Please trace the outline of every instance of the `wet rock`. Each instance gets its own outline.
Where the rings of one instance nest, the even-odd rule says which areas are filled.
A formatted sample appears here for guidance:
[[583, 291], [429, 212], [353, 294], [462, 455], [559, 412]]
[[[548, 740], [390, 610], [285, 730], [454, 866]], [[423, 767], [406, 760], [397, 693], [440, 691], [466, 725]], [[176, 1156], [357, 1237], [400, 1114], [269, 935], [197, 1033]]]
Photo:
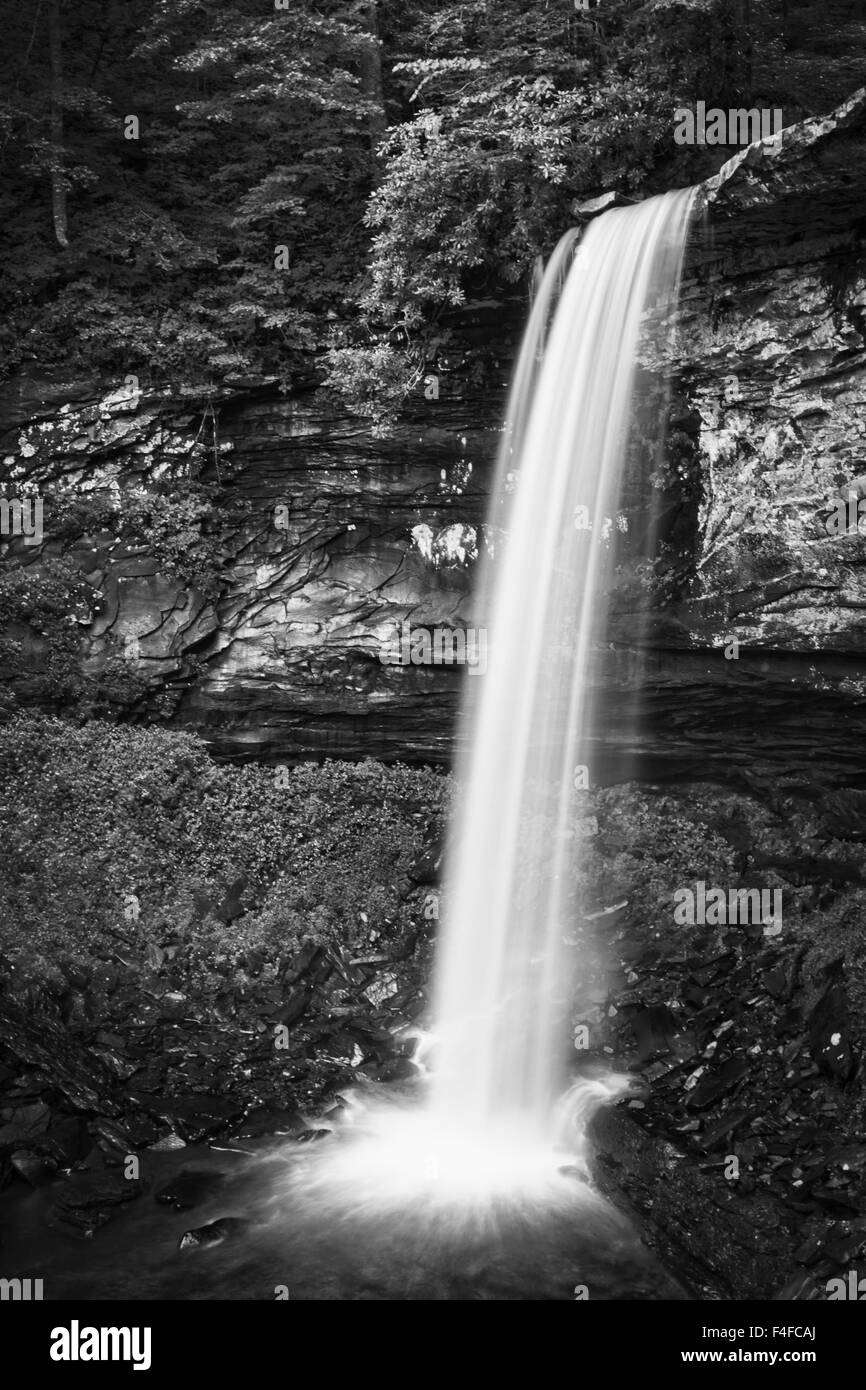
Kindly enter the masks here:
[[98, 1117], [90, 1123], [90, 1131], [97, 1140], [98, 1146], [108, 1161], [116, 1163], [120, 1161], [122, 1157], [131, 1152], [136, 1146], [126, 1128], [118, 1123]]
[[364, 1045], [367, 1050], [374, 1052], [379, 1060], [384, 1060], [393, 1051], [393, 1036], [389, 1029], [382, 1026], [368, 1015], [358, 1013], [345, 1020], [346, 1031]]
[[187, 1143], [196, 1143], [221, 1131], [242, 1114], [243, 1104], [228, 1097], [209, 1096], [205, 1094], [167, 1097], [141, 1092], [129, 1092], [130, 1097], [153, 1117], [171, 1125], [173, 1130]]
[[770, 1196], [740, 1196], [733, 1184], [712, 1172], [701, 1172], [686, 1153], [669, 1142], [648, 1134], [618, 1106], [601, 1110], [591, 1122], [589, 1132], [594, 1149], [593, 1175], [601, 1190], [635, 1219], [646, 1240], [691, 1288], [696, 1297], [731, 1298], [771, 1298], [779, 1286], [778, 1272], [790, 1258], [795, 1229], [791, 1215], [782, 1203]]
[[327, 1128], [312, 1128], [306, 1130], [295, 1138], [297, 1143], [309, 1143], [318, 1142], [331, 1136], [333, 1131]]
[[600, 195], [584, 200], [577, 200], [572, 205], [572, 211], [574, 215], [582, 220], [588, 220], [614, 207], [633, 206], [634, 200], [617, 191], [609, 191]]
[[313, 989], [308, 986], [301, 986], [291, 991], [282, 1009], [274, 1015], [275, 1021], [289, 1028], [300, 1019], [306, 1011], [313, 998]]
[[747, 1074], [749, 1070], [749, 1063], [747, 1057], [737, 1056], [727, 1060], [720, 1067], [704, 1077], [692, 1091], [687, 1103], [689, 1108], [699, 1110], [706, 1109], [731, 1092]]
[[784, 969], [778, 967], [765, 971], [761, 978], [764, 987], [771, 996], [778, 999], [786, 996], [787, 986], [787, 977]]
[[818, 1301], [826, 1298], [826, 1291], [818, 1286], [810, 1275], [804, 1271], [797, 1271], [779, 1291], [772, 1296], [774, 1301]]
[[809, 1017], [809, 1034], [812, 1057], [820, 1067], [843, 1083], [850, 1079], [856, 1066], [856, 1059], [846, 993], [843, 983], [830, 981]]
[[123, 1113], [114, 1127], [114, 1131], [118, 1137], [122, 1136], [130, 1149], [136, 1149], [143, 1148], [154, 1143], [158, 1140], [160, 1133], [157, 1123], [148, 1116], [141, 1113]]
[[150, 970], [159, 971], [165, 959], [165, 952], [155, 942], [148, 942], [145, 948], [144, 957], [145, 964]]
[[279, 972], [281, 980], [287, 988], [293, 986], [307, 973], [316, 973], [318, 967], [325, 964], [326, 960], [324, 949], [312, 943], [308, 943], [302, 949], [290, 957], [284, 958]]
[[394, 1082], [416, 1078], [419, 1074], [417, 1066], [407, 1057], [399, 1056], [388, 1059], [383, 1063], [370, 1067], [366, 1065], [358, 1069], [369, 1075], [373, 1075], [377, 1081], [386, 1082]]
[[320, 1049], [332, 1057], [349, 1060], [355, 1055], [356, 1041], [350, 1032], [338, 1027], [332, 1027], [327, 1024], [314, 1030], [316, 1053]]
[[[838, 1267], [847, 1266], [862, 1256], [866, 1247], [866, 1233], [861, 1225], [860, 1229], [837, 1230], [828, 1235], [824, 1243], [823, 1253]], [[807, 1259], [802, 1263], [811, 1263]]]
[[321, 1119], [335, 1125], [345, 1120], [348, 1107], [344, 1098], [338, 1095], [334, 1099], [334, 1104], [322, 1114]]
[[186, 1147], [186, 1141], [173, 1131], [170, 1132], [147, 1147], [152, 1151], [157, 1152], [168, 1152], [177, 1150]]
[[410, 992], [410, 997], [404, 1002], [400, 1002], [400, 1012], [406, 1020], [413, 1021], [425, 1012], [427, 1008], [427, 999], [424, 991], [413, 987]]
[[849, 1194], [847, 1190], [823, 1185], [814, 1185], [809, 1190], [809, 1195], [825, 1209], [834, 1212], [850, 1213], [859, 1214], [861, 1210], [866, 1210], [866, 1202], [861, 1203], [859, 1199]]
[[840, 788], [821, 802], [820, 809], [823, 822], [830, 834], [836, 838], [858, 842], [866, 841], [866, 790], [851, 788]]
[[427, 845], [407, 871], [407, 876], [413, 884], [418, 886], [427, 885], [434, 886], [440, 882], [444, 864], [446, 845], [446, 834], [437, 834]]
[[823, 1222], [818, 1229], [811, 1230], [807, 1237], [794, 1252], [794, 1257], [797, 1263], [808, 1267], [814, 1264], [825, 1255], [827, 1241], [832, 1228], [830, 1223]]
[[639, 1060], [645, 1061], [659, 1051], [668, 1052], [678, 1030], [677, 1020], [666, 1005], [654, 1005], [640, 1010], [629, 1019], [636, 1038]]
[[0, 1151], [21, 1146], [45, 1133], [52, 1115], [48, 1106], [38, 1101], [32, 1104], [6, 1108], [0, 1111]]
[[51, 1124], [48, 1130], [40, 1141], [39, 1150], [53, 1160], [58, 1167], [67, 1168], [84, 1158], [91, 1148], [91, 1137], [87, 1123], [83, 1116], [58, 1116]]
[[154, 1200], [158, 1203], [171, 1206], [178, 1211], [189, 1210], [202, 1203], [218, 1192], [225, 1182], [225, 1178], [223, 1174], [201, 1169], [184, 1169], [156, 1193]]
[[188, 997], [183, 992], [170, 991], [161, 996], [160, 1004], [162, 1016], [166, 1018], [174, 1018], [184, 1013], [188, 1007]]
[[112, 1094], [113, 1078], [101, 1062], [75, 1041], [64, 1027], [52, 1019], [42, 1018], [36, 1019], [5, 997], [0, 997], [0, 1048], [4, 1052], [7, 1065], [11, 1061], [20, 1071], [33, 1070], [43, 1078], [45, 1087], [62, 1096], [69, 1109], [91, 1113], [113, 1114], [115, 1110]]
[[205, 1096], [174, 1097], [168, 1105], [168, 1119], [175, 1119], [178, 1132], [192, 1144], [220, 1132], [243, 1113], [243, 1103], [229, 1097]]
[[707, 1126], [700, 1139], [700, 1147], [704, 1152], [709, 1152], [728, 1139], [734, 1132], [749, 1116], [749, 1111], [744, 1108], [734, 1108], [715, 1122]]
[[227, 1217], [219, 1219], [202, 1227], [190, 1229], [181, 1235], [178, 1248], [182, 1250], [208, 1247], [220, 1244], [227, 1239], [234, 1239], [248, 1231], [254, 1223], [242, 1218]]
[[52, 1181], [56, 1173], [56, 1165], [45, 1158], [27, 1151], [17, 1151], [10, 1156], [10, 1161], [13, 1171], [30, 1186], [34, 1188], [38, 1188], [46, 1185]]
[[80, 1239], [92, 1239], [96, 1232], [109, 1222], [114, 1214], [112, 1210], [103, 1208], [78, 1209], [71, 1211], [61, 1211], [53, 1206], [47, 1214], [46, 1223], [51, 1228]]
[[261, 1107], [250, 1112], [242, 1122], [233, 1132], [234, 1138], [257, 1138], [271, 1134], [295, 1136], [306, 1129], [306, 1124], [298, 1112], [274, 1107]]
[[566, 1177], [571, 1177], [582, 1183], [586, 1183], [587, 1177], [586, 1170], [574, 1164], [559, 1166], [556, 1173]]
[[104, 1152], [97, 1146], [93, 1146], [84, 1157], [73, 1165], [71, 1171], [75, 1173], [91, 1173], [99, 1171], [105, 1171], [108, 1166]]
[[142, 1194], [144, 1187], [139, 1179], [128, 1179], [112, 1173], [101, 1173], [90, 1175], [73, 1175], [56, 1189], [55, 1204], [62, 1209], [69, 1209], [96, 1206], [114, 1206], [134, 1199]]
[[380, 1008], [385, 1002], [391, 999], [398, 993], [399, 985], [396, 974], [392, 971], [384, 973], [362, 991], [364, 995], [376, 1009]]
[[83, 1238], [91, 1238], [95, 1232], [108, 1222], [119, 1206], [142, 1195], [145, 1186], [139, 1179], [127, 1179], [112, 1173], [101, 1172], [89, 1174], [75, 1174], [56, 1189], [54, 1205], [49, 1211], [47, 1219], [50, 1225], [57, 1226]]

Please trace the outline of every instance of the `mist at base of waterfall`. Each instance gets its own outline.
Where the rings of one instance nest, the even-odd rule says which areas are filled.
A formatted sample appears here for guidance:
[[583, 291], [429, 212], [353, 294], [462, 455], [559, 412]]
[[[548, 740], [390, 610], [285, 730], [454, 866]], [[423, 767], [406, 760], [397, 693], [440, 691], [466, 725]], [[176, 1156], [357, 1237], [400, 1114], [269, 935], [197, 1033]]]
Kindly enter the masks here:
[[[75, 1240], [45, 1225], [52, 1189], [0, 1195], [5, 1263], [22, 1277], [43, 1277], [46, 1299], [154, 1300], [427, 1301], [623, 1300], [683, 1299], [687, 1296], [641, 1243], [629, 1222], [596, 1194], [586, 1179], [587, 1151], [579, 1144], [541, 1149], [521, 1145], [518, 1130], [471, 1150], [458, 1133], [451, 1146], [435, 1135], [442, 1166], [437, 1180], [430, 1164], [432, 1134], [416, 1122], [423, 1113], [419, 1088], [370, 1085], [349, 1096], [341, 1126], [319, 1142], [301, 1145], [290, 1139], [230, 1140], [144, 1157], [142, 1171], [150, 1192], [123, 1207], [92, 1241]], [[190, 1166], [224, 1174], [221, 1190], [190, 1211], [177, 1212], [152, 1200], [154, 1191]], [[179, 1250], [183, 1232], [230, 1215], [250, 1223], [238, 1237], [211, 1248]], [[591, 1081], [571, 1097], [569, 1114], [582, 1133], [581, 1102], [594, 1107], [600, 1099]]]
[[577, 1079], [556, 1106], [548, 1138], [541, 1141], [519, 1113], [473, 1127], [451, 1125], [424, 1102], [423, 1087], [410, 1097], [392, 1091], [387, 1101], [370, 1102], [363, 1093], [350, 1094], [336, 1142], [310, 1148], [307, 1162], [294, 1163], [276, 1183], [275, 1202], [289, 1206], [297, 1200], [309, 1211], [320, 1203], [323, 1219], [351, 1221], [369, 1215], [434, 1220], [440, 1230], [447, 1227], [459, 1234], [493, 1228], [509, 1210], [528, 1216], [580, 1207], [601, 1217], [605, 1205], [589, 1184], [586, 1126], [593, 1111], [628, 1088], [628, 1078], [602, 1074]]
[[[305, 1249], [323, 1279], [327, 1261], [342, 1281], [340, 1297], [459, 1300], [680, 1298], [685, 1296], [641, 1245], [631, 1225], [590, 1184], [587, 1126], [593, 1111], [628, 1089], [628, 1078], [600, 1074], [577, 1079], [557, 1105], [549, 1142], [539, 1143], [518, 1116], [475, 1130], [447, 1129], [424, 1103], [424, 1086], [378, 1094], [377, 1088], [349, 1095], [338, 1133], [287, 1163], [285, 1149], [275, 1151], [270, 1160], [277, 1168], [270, 1204], [272, 1236], [284, 1230], [288, 1250]], [[354, 1293], [345, 1294], [349, 1278], [357, 1280]]]

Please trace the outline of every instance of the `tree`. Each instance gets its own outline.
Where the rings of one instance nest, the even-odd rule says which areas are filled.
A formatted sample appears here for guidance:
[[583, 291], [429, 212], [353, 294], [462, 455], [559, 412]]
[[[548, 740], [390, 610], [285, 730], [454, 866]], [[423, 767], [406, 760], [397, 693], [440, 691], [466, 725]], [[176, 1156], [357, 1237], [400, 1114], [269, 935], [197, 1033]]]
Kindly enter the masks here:
[[471, 287], [518, 282], [572, 220], [571, 203], [583, 192], [617, 185], [635, 193], [652, 167], [673, 112], [673, 95], [640, 46], [629, 47], [634, 4], [612, 4], [605, 23], [564, 6], [539, 7], [528, 0], [460, 0], [433, 9], [415, 7], [407, 16], [400, 38], [407, 55], [392, 63], [389, 80], [404, 113], [380, 147], [384, 165], [381, 181], [371, 196], [364, 219], [373, 236], [370, 270], [359, 303], [360, 319], [353, 333], [338, 331], [329, 358], [331, 384], [345, 392], [356, 406], [384, 422], [419, 380], [442, 314], [463, 303]]
[[61, 25], [59, 0], [50, 0], [48, 11], [49, 44], [51, 77], [49, 93], [50, 98], [51, 162], [50, 172], [52, 212], [55, 236], [60, 246], [64, 248], [68, 246], [66, 191], [64, 168], [63, 83]]
[[381, 46], [378, 18], [378, 0], [370, 0], [361, 10], [362, 19], [369, 35], [369, 41], [361, 52], [360, 59], [362, 90], [370, 105], [369, 126], [371, 149], [374, 155], [387, 127], [387, 117], [385, 106]]
[[[8, 368], [31, 356], [46, 363], [75, 349], [89, 363], [206, 383], [229, 372], [286, 372], [320, 345], [326, 315], [348, 298], [362, 270], [365, 247], [359, 223], [374, 174], [372, 148], [385, 128], [379, 50], [370, 29], [376, 13], [354, 0], [294, 0], [289, 10], [264, 10], [260, 0], [149, 0], [130, 15], [129, 6], [64, 0], [62, 47], [58, 0], [53, 11], [38, 10], [32, 35], [22, 20], [13, 26], [7, 63], [21, 74], [0, 112], [3, 158], [11, 177], [3, 203], [8, 272], [1, 296], [7, 324], [0, 336]], [[36, 210], [35, 183], [50, 176], [55, 237], [50, 245]], [[48, 24], [50, 59], [44, 62], [38, 40]], [[136, 139], [124, 139], [125, 127], [134, 118]]]

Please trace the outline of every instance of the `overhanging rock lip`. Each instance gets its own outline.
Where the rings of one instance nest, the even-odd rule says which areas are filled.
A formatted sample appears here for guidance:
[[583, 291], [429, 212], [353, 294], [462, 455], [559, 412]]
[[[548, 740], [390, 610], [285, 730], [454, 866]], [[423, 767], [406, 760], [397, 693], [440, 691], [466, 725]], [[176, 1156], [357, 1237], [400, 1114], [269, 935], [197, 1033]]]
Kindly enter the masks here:
[[[699, 216], [702, 212], [735, 215], [748, 209], [772, 206], [788, 193], [783, 176], [796, 160], [813, 151], [836, 134], [854, 128], [862, 121], [866, 126], [866, 86], [858, 89], [833, 111], [783, 127], [777, 134], [765, 137], [746, 146], [728, 159], [717, 173], [696, 186], [694, 213]], [[581, 224], [613, 208], [633, 205], [641, 200], [628, 197], [618, 190], [612, 189], [593, 198], [575, 201], [572, 205], [572, 214]]]
[[760, 171], [760, 178], [752, 178], [749, 205], [768, 205], [775, 201], [781, 191], [776, 185], [778, 176], [790, 160], [810, 151], [834, 134], [854, 126], [866, 116], [866, 85], [856, 91], [834, 111], [784, 127], [777, 134], [765, 137], [745, 147], [729, 159], [716, 174], [699, 185], [695, 207], [696, 212], [723, 204], [724, 197], [747, 176], [746, 171]]
[[579, 200], [572, 204], [572, 213], [581, 222], [585, 222], [615, 207], [634, 206], [639, 200], [628, 197], [617, 190], [610, 190], [595, 197], [585, 200]]

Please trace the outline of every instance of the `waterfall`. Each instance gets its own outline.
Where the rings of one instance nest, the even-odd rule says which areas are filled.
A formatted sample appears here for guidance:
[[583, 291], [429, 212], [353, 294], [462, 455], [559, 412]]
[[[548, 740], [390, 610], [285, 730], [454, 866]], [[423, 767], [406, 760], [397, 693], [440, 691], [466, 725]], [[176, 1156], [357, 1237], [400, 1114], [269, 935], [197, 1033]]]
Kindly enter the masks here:
[[529, 322], [517, 363], [486, 534], [491, 556], [481, 586], [483, 611], [491, 613], [488, 670], [467, 681], [461, 807], [453, 819], [434, 979], [434, 1015], [426, 1096], [405, 1096], [397, 1087], [367, 1104], [363, 1094], [345, 1109], [345, 1139], [288, 1171], [278, 1198], [294, 1212], [316, 1210], [323, 1219], [375, 1219], [388, 1210], [423, 1243], [478, 1228], [495, 1230], [505, 1211], [538, 1221], [579, 1218], [582, 1231], [611, 1229], [612, 1214], [588, 1182], [586, 1130], [591, 1113], [628, 1083], [610, 1072], [582, 1077], [567, 1089], [568, 1009], [580, 964], [565, 957], [573, 875], [581, 859], [573, 822], [580, 812], [580, 779], [595, 657], [604, 634], [641, 330], [648, 310], [674, 306], [692, 197], [686, 190], [606, 213], [580, 234], [564, 236], [535, 290]]
[[431, 1128], [494, 1147], [518, 1133], [526, 1143], [546, 1142], [565, 1077], [565, 1016], [575, 967], [566, 959], [569, 899], [581, 846], [573, 830], [588, 776], [585, 744], [594, 664], [603, 637], [642, 321], [648, 308], [675, 303], [693, 193], [686, 189], [607, 213], [589, 224], [579, 241], [574, 231], [563, 237], [538, 288], [516, 368], [486, 534], [493, 551], [482, 588], [482, 611], [489, 613], [488, 670], [469, 686], [459, 780], [465, 791], [450, 832], [442, 924], [434, 980], [435, 1065], [430, 1102]]

